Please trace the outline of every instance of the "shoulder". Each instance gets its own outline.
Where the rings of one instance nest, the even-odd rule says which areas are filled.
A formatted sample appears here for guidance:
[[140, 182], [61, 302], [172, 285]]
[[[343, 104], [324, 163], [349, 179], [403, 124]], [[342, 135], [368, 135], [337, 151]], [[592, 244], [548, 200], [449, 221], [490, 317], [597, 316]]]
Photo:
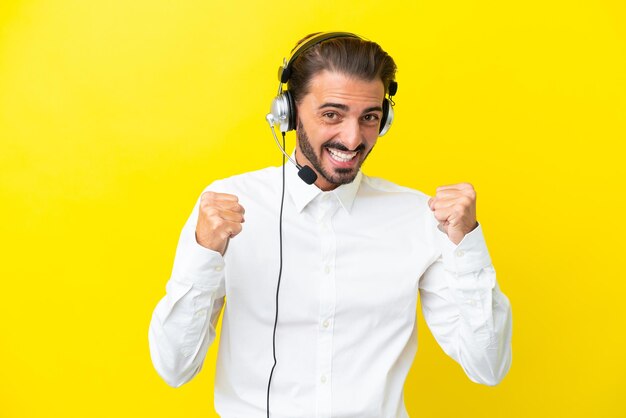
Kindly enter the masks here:
[[381, 195], [382, 197], [395, 198], [406, 200], [412, 204], [427, 204], [428, 200], [430, 196], [418, 190], [403, 186], [381, 178], [363, 175], [362, 182], [362, 189], [364, 193]]
[[401, 222], [407, 231], [412, 231], [417, 236], [426, 238], [434, 236], [432, 231], [436, 228], [436, 220], [428, 205], [429, 195], [419, 190], [397, 184], [381, 178], [367, 176], [363, 175], [361, 186], [359, 190], [359, 199], [355, 199], [355, 207], [364, 212], [380, 215], [394, 224]]
[[436, 233], [438, 223], [428, 205], [428, 201], [431, 196], [421, 191], [408, 187], [402, 186], [381, 178], [367, 176], [363, 175], [361, 191], [364, 196], [372, 196], [379, 197], [379, 204], [395, 212], [395, 215], [401, 218], [406, 215], [416, 220], [425, 231], [431, 231], [425, 234], [430, 235], [432, 239]]
[[234, 175], [226, 178], [216, 180], [206, 186], [203, 192], [210, 191], [225, 193], [234, 193], [232, 194], [242, 193], [247, 194], [257, 192], [261, 192], [276, 183], [276, 179], [281, 175], [280, 167], [269, 167], [261, 169]]

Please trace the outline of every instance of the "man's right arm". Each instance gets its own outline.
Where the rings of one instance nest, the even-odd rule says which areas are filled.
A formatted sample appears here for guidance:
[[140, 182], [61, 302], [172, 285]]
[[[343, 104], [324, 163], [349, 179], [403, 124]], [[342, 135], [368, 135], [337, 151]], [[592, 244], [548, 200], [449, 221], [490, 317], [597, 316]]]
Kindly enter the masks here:
[[149, 330], [150, 353], [154, 366], [158, 373], [170, 386], [178, 387], [192, 379], [201, 369], [208, 348], [215, 337], [217, 320], [224, 303], [225, 290], [224, 279], [224, 255], [229, 239], [240, 233], [243, 220], [243, 210], [234, 196], [210, 192], [206, 192], [202, 196], [182, 230], [177, 249], [172, 275], [166, 286], [166, 295], [158, 304], [154, 311]]

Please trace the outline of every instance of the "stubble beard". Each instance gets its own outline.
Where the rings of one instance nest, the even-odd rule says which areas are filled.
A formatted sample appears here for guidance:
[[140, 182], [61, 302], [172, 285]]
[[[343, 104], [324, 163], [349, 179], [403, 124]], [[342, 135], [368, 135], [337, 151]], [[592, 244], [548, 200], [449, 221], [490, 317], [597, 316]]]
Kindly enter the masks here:
[[311, 145], [309, 138], [300, 120], [299, 119], [296, 134], [302, 153], [308, 160], [311, 164], [316, 172], [319, 174], [328, 182], [335, 185], [349, 184], [356, 178], [361, 166], [373, 148], [368, 152], [361, 162], [360, 161], [354, 169], [348, 168], [334, 168], [333, 173], [329, 173], [326, 169], [324, 169], [318, 156]]

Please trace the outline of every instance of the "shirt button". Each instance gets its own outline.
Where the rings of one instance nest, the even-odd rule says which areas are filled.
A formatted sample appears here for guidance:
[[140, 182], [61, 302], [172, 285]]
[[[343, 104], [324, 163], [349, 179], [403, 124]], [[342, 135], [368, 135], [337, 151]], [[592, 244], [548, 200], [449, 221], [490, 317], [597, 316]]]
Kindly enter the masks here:
[[466, 253], [462, 250], [459, 250], [457, 252], [456, 250], [456, 255], [457, 257], [461, 257]]
[[324, 270], [325, 274], [329, 274], [331, 269], [330, 268], [328, 265], [326, 266], [325, 266]]
[[217, 266], [213, 269], [218, 272], [219, 272], [223, 270], [223, 266]]
[[322, 375], [320, 379], [321, 383], [324, 383], [322, 384], [326, 383], [327, 379], [325, 375]]
[[324, 328], [328, 328], [329, 324], [329, 320], [325, 320], [322, 325], [323, 325]]
[[198, 311], [194, 314], [197, 317], [201, 317], [205, 315], [207, 311], [206, 309], [202, 309]]

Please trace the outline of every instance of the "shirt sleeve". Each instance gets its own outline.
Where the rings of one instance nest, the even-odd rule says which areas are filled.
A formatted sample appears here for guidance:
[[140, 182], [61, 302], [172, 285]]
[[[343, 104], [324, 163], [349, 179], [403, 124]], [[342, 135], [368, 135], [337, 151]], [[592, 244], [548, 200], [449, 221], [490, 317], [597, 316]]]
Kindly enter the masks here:
[[157, 372], [170, 386], [178, 387], [189, 381], [200, 371], [209, 346], [215, 338], [216, 332], [215, 328], [224, 303], [225, 289], [224, 259], [220, 253], [203, 247], [196, 242], [195, 233], [199, 210], [199, 199], [182, 230], [178, 244], [172, 274], [166, 285], [166, 294], [158, 303], [153, 313], [148, 332], [151, 359]]
[[483, 234], [481, 224], [467, 234], [458, 245], [454, 244], [443, 231], [437, 228], [434, 232], [436, 245], [440, 254], [433, 264], [426, 270], [420, 281], [420, 295], [424, 317], [437, 342], [447, 354], [460, 364], [467, 375], [474, 382], [489, 385], [497, 385], [504, 377], [510, 368], [511, 360], [512, 315], [509, 300], [499, 289], [496, 279], [496, 273], [491, 261]]

